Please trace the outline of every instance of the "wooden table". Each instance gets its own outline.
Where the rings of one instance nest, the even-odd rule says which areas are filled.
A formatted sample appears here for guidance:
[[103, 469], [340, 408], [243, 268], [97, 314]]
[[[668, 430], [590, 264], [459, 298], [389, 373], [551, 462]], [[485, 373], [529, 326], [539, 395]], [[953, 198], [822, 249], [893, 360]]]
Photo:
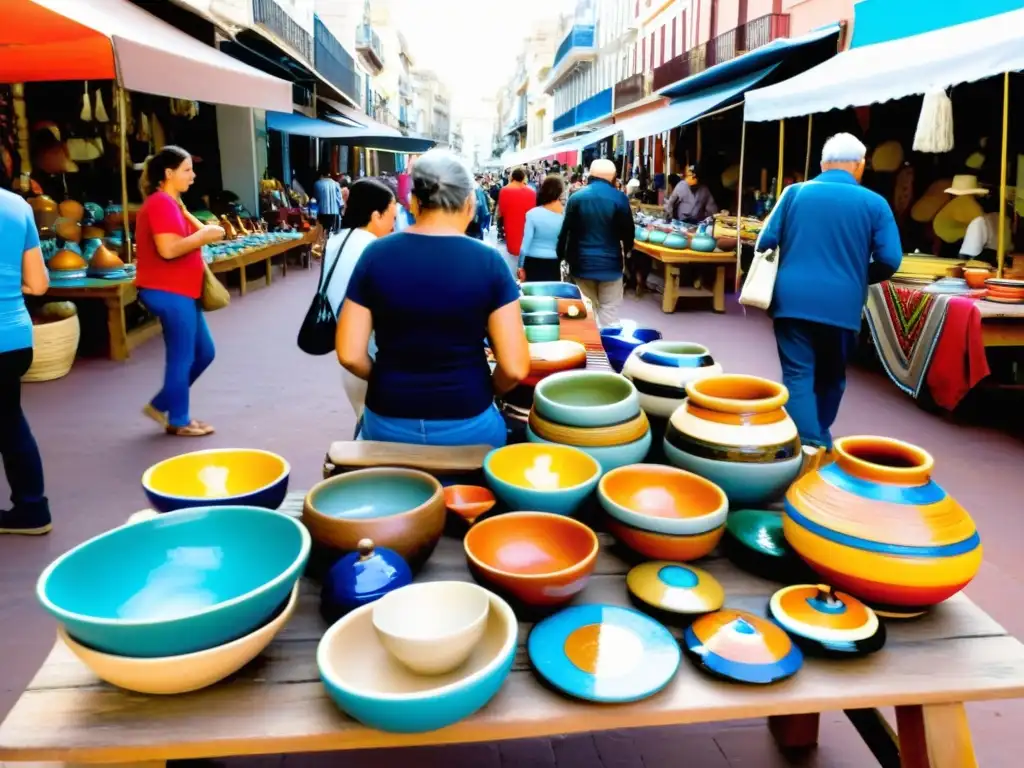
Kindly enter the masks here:
[[[721, 313], [725, 311], [725, 283], [726, 267], [736, 264], [736, 255], [734, 251], [699, 252], [687, 249], [674, 249], [638, 241], [633, 244], [635, 249], [663, 263], [665, 268], [665, 283], [662, 306], [664, 313], [675, 313], [677, 300], [682, 297], [712, 297], [714, 311]], [[680, 286], [680, 265], [715, 265], [715, 281], [711, 290], [702, 287]]]
[[976, 303], [982, 318], [982, 337], [985, 347], [1024, 347], [1024, 305], [1002, 304], [981, 299]]
[[[976, 765], [963, 702], [1024, 697], [1024, 647], [962, 594], [918, 621], [889, 624], [888, 645], [872, 658], [839, 662], [809, 660], [793, 679], [768, 687], [747, 686], [710, 680], [684, 660], [674, 680], [659, 694], [637, 704], [598, 706], [565, 698], [540, 685], [530, 670], [524, 646], [530, 625], [520, 621], [520, 644], [512, 673], [497, 696], [480, 712], [443, 730], [422, 734], [388, 734], [363, 727], [338, 711], [322, 688], [315, 661], [316, 646], [327, 627], [317, 611], [318, 586], [307, 581], [294, 617], [265, 654], [229, 680], [194, 694], [160, 697], [126, 693], [101, 683], [59, 642], [0, 727], [0, 761], [72, 761], [76, 763], [157, 763], [177, 759], [476, 742], [636, 727], [713, 722], [767, 716], [777, 741], [787, 747], [807, 746], [816, 742], [819, 711], [845, 710], [859, 730], [868, 735], [884, 764], [915, 768], [971, 768]], [[727, 605], [763, 614], [768, 597], [778, 586], [743, 573], [719, 556], [700, 562], [726, 587]], [[593, 577], [579, 600], [627, 606], [624, 578], [628, 566], [611, 540], [601, 533], [602, 550]], [[460, 541], [445, 536], [417, 580], [470, 579]], [[902, 762], [893, 762], [894, 745], [883, 738], [885, 729], [870, 708], [896, 705]], [[291, 492], [281, 511], [299, 516], [304, 492]]]
[[[210, 263], [210, 270], [216, 274], [229, 272], [237, 270], [239, 274], [239, 288], [240, 296], [244, 296], [247, 291], [247, 283], [246, 268], [250, 265], [261, 261], [265, 262], [265, 281], [268, 286], [272, 283], [272, 262], [273, 258], [298, 248], [310, 248], [318, 239], [318, 230], [314, 229], [304, 234], [302, 238], [280, 242], [256, 249], [250, 252], [238, 254], [230, 258], [216, 260]], [[282, 266], [282, 277], [287, 275], [287, 256]]]
[[132, 277], [121, 280], [111, 280], [92, 278], [83, 278], [65, 286], [57, 282], [52, 283], [46, 295], [47, 299], [72, 300], [103, 300], [107, 310], [108, 352], [110, 360], [123, 361], [130, 357], [131, 350], [148, 339], [160, 333], [160, 322], [154, 318], [128, 332], [124, 308], [138, 299], [138, 293]]

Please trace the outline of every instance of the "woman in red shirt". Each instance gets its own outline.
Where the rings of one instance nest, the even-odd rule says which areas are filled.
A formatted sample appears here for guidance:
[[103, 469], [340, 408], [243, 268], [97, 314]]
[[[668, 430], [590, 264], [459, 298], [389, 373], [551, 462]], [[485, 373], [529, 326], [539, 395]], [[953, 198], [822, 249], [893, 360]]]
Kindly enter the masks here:
[[144, 202], [138, 213], [136, 227], [137, 270], [136, 283], [141, 301], [161, 321], [166, 348], [166, 361], [163, 388], [143, 409], [144, 414], [161, 424], [170, 435], [195, 437], [213, 434], [213, 427], [190, 417], [189, 388], [214, 359], [214, 345], [200, 304], [205, 268], [200, 247], [224, 238], [224, 229], [215, 225], [201, 225], [187, 214], [180, 196], [190, 188], [195, 178], [191, 155], [180, 147], [166, 146], [146, 161], [140, 182]]

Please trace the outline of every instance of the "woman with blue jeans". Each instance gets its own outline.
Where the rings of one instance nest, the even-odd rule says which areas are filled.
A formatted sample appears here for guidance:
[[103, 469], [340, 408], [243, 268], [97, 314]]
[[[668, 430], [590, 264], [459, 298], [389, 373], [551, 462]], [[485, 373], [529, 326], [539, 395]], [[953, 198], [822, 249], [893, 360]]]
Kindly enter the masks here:
[[[446, 446], [479, 444], [504, 445], [508, 436], [504, 420], [494, 404], [494, 396], [506, 393], [529, 374], [530, 359], [518, 301], [519, 290], [499, 251], [463, 234], [475, 214], [476, 203], [472, 177], [460, 160], [444, 150], [430, 150], [413, 165], [411, 207], [416, 222], [405, 231], [384, 237], [367, 246], [352, 274], [338, 324], [337, 352], [340, 363], [356, 376], [369, 382], [360, 438], [370, 440]], [[498, 362], [492, 375], [485, 353], [486, 337]], [[375, 333], [377, 348], [375, 360], [367, 353], [371, 333]]]
[[186, 212], [180, 196], [190, 188], [195, 178], [191, 155], [179, 147], [167, 146], [146, 161], [139, 184], [145, 200], [138, 214], [136, 226], [137, 270], [136, 283], [141, 301], [161, 322], [166, 349], [165, 377], [162, 389], [143, 409], [144, 414], [162, 426], [169, 435], [201, 438], [214, 432], [213, 427], [190, 416], [189, 388], [214, 359], [214, 344], [200, 304], [205, 266], [200, 247], [224, 238], [224, 229], [215, 225], [203, 225]]

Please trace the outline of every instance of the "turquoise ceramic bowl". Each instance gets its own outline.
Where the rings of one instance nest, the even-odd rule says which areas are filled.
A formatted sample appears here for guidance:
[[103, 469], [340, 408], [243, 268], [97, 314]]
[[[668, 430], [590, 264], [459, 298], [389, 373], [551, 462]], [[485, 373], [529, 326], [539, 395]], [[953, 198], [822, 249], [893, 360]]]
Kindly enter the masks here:
[[560, 317], [557, 311], [535, 311], [531, 312], [523, 312], [522, 315], [523, 322], [525, 327], [551, 325], [558, 326], [560, 323]]
[[231, 506], [254, 506], [277, 510], [287, 495], [290, 467], [284, 458], [268, 451], [256, 449], [228, 449], [203, 450], [171, 457], [148, 468], [142, 476], [143, 489], [151, 505], [162, 513], [186, 508], [226, 505]]
[[519, 299], [522, 313], [536, 312], [557, 312], [558, 308], [558, 298], [555, 296], [523, 296]]
[[621, 423], [634, 418], [640, 413], [639, 395], [633, 383], [619, 374], [605, 371], [582, 371], [557, 372], [537, 384], [534, 394], [534, 406], [542, 417], [558, 424], [575, 427], [602, 427]]
[[310, 534], [297, 519], [257, 507], [227, 506], [182, 510], [113, 529], [70, 550], [47, 567], [38, 580], [37, 595], [44, 608], [60, 621], [74, 638], [99, 651], [127, 657], [162, 657], [192, 653], [221, 645], [248, 634], [267, 621], [284, 603], [307, 562], [311, 544]]
[[669, 233], [659, 230], [651, 230], [649, 237], [649, 242], [656, 245], [663, 245]]
[[738, 508], [745, 505], [764, 504], [782, 496], [798, 476], [803, 460], [801, 453], [789, 460], [767, 463], [733, 462], [710, 459], [686, 453], [673, 445], [666, 436], [663, 445], [665, 454], [670, 464], [710, 480], [724, 490], [732, 507]]
[[546, 296], [567, 299], [581, 299], [582, 297], [579, 289], [575, 284], [571, 283], [552, 281], [542, 282], [528, 282], [521, 284], [522, 293], [527, 296]]
[[594, 490], [602, 473], [600, 463], [579, 448], [548, 443], [533, 442], [510, 445], [490, 451], [485, 458], [483, 467], [487, 483], [499, 498], [513, 511], [537, 511], [571, 516]]
[[507, 602], [487, 591], [491, 602], [484, 635], [467, 661], [455, 671], [443, 675], [427, 676], [414, 674], [392, 658], [380, 643], [372, 623], [373, 604], [355, 610], [333, 625], [322, 638], [317, 651], [317, 663], [322, 681], [329, 695], [340, 709], [366, 726], [393, 733], [418, 733], [436, 730], [457, 722], [479, 710], [493, 698], [509, 675], [514, 661], [519, 633], [516, 617]]
[[[652, 442], [652, 436], [649, 428], [645, 435], [640, 439], [623, 445], [594, 447], [588, 446], [569, 446], [586, 453], [599, 463], [603, 474], [617, 468], [633, 464], [643, 463], [649, 453]], [[557, 445], [541, 438], [527, 425], [527, 438], [529, 442], [542, 444]]]
[[525, 326], [525, 331], [526, 337], [529, 343], [535, 343], [557, 341], [560, 337], [560, 325], [531, 325]]

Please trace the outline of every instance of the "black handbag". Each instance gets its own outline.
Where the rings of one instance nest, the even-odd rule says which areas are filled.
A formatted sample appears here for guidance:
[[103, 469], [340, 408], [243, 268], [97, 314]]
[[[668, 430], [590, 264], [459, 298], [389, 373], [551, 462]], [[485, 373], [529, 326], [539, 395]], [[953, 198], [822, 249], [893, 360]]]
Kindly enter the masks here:
[[321, 262], [320, 281], [317, 292], [306, 314], [298, 334], [297, 343], [300, 349], [307, 354], [319, 356], [325, 355], [335, 350], [337, 323], [336, 314], [329, 301], [327, 291], [348, 240], [354, 230], [350, 230], [344, 239], [325, 280], [324, 269], [327, 257], [326, 250]]

